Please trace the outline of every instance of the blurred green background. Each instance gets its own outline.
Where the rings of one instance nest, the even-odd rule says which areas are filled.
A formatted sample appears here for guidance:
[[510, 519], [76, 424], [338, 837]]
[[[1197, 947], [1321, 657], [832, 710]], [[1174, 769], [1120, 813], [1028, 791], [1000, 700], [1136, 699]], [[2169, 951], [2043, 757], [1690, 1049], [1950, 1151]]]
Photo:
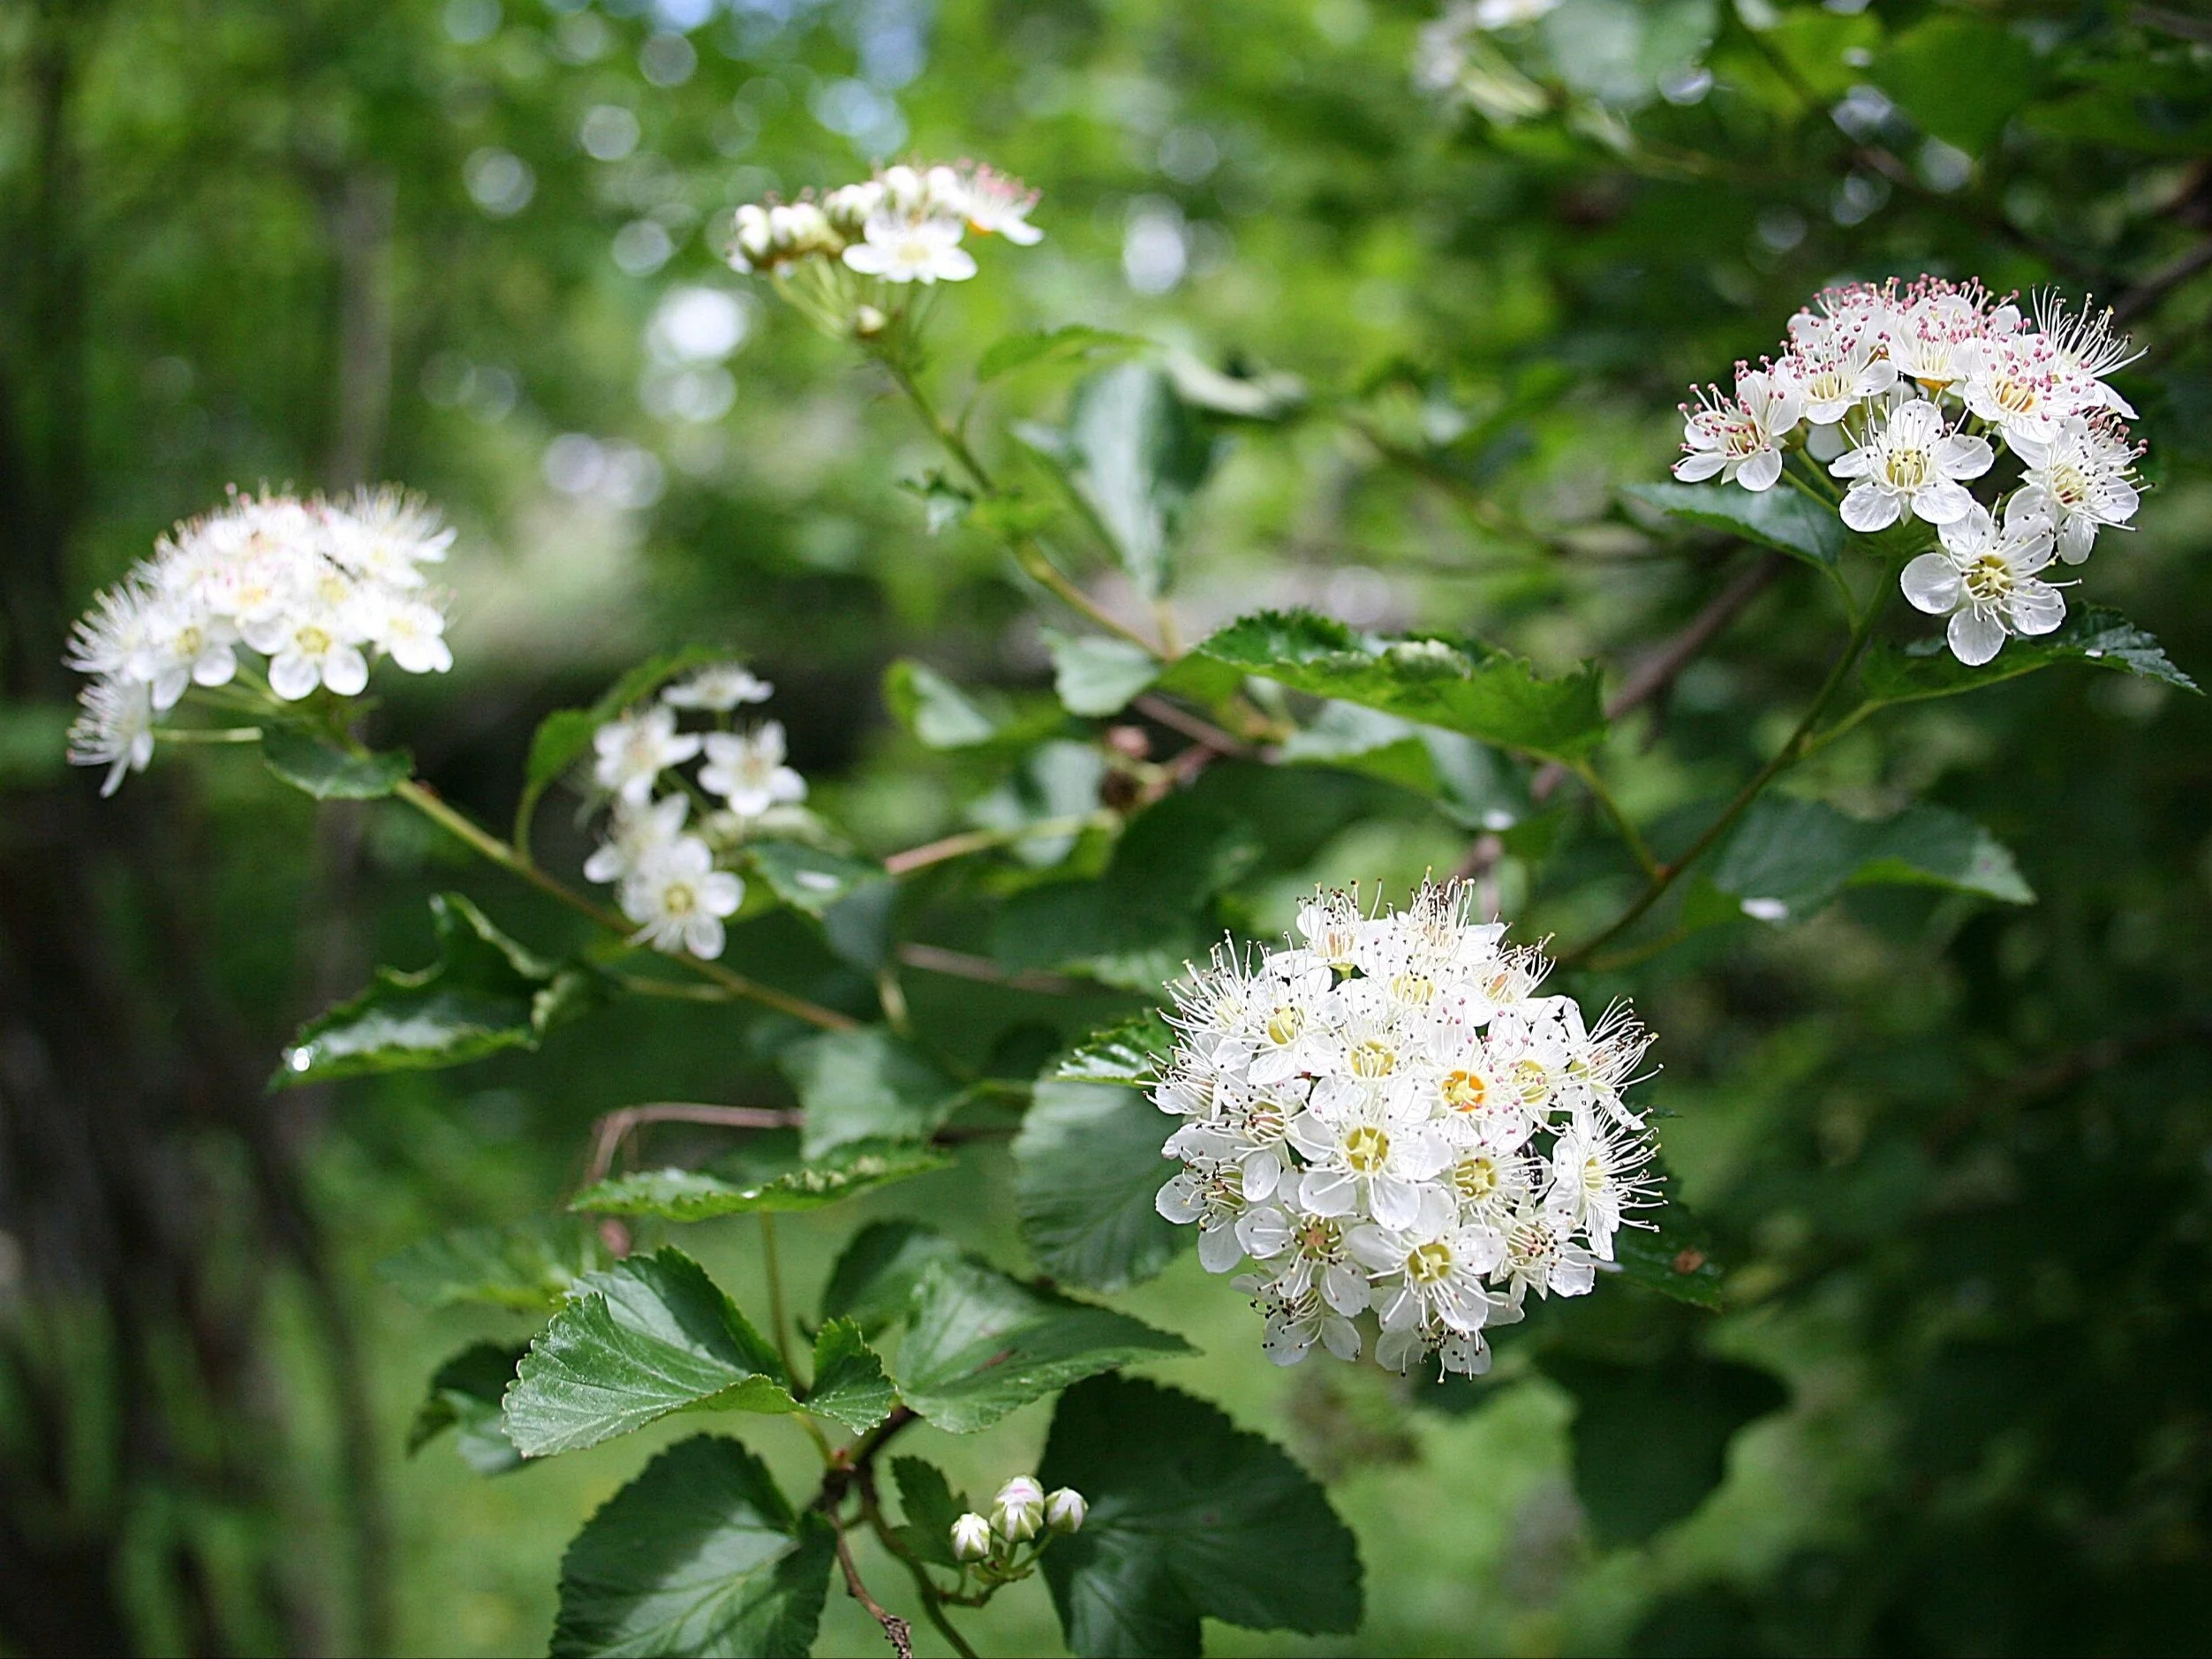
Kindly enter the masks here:
[[[882, 385], [718, 259], [736, 203], [857, 177], [874, 156], [975, 155], [1043, 188], [1041, 248], [991, 251], [936, 325], [946, 376], [1008, 329], [1082, 320], [1165, 342], [1188, 377], [1285, 373], [1360, 406], [1418, 468], [1320, 420], [1240, 425], [1189, 534], [1181, 600], [1188, 626], [1299, 602], [1369, 627], [1438, 626], [1506, 642], [1544, 665], [1631, 666], [1739, 569], [1726, 541], [1659, 536], [1614, 494], [1669, 464], [1683, 389], [1764, 350], [1823, 282], [1926, 270], [2117, 301], [2148, 354], [2123, 375], [2155, 482], [2133, 535], [2107, 537], [2080, 596], [2125, 610], [2200, 679], [2212, 666], [2212, 24], [2184, 6], [1572, 0], [1540, 36], [1437, 31], [1426, 0], [3, 0], [0, 44], [0, 1653], [538, 1652], [565, 1540], [669, 1433], [480, 1481], [442, 1444], [402, 1454], [427, 1375], [464, 1341], [529, 1326], [401, 1302], [374, 1264], [431, 1233], [552, 1208], [581, 1174], [592, 1120], [634, 1100], [762, 1098], [758, 1034], [716, 1008], [628, 1005], [517, 1059], [273, 1096], [261, 1086], [294, 1025], [389, 963], [428, 960], [427, 893], [464, 885], [515, 934], [552, 948], [569, 923], [387, 803], [313, 805], [240, 754], [172, 756], [109, 803], [60, 764], [67, 617], [224, 486], [404, 479], [457, 522], [453, 675], [391, 686], [374, 725], [456, 802], [503, 822], [534, 721], [662, 645], [727, 642], [768, 677], [821, 811], [879, 855], [954, 830], [1000, 778], [927, 752], [888, 720], [877, 685], [895, 656], [1023, 696], [1050, 682], [1027, 594], [981, 536], [930, 536], [909, 489], [936, 460]], [[1855, 894], [1796, 930], [1725, 929], [1613, 980], [1657, 1029], [1665, 1150], [1727, 1272], [1727, 1312], [1691, 1321], [1599, 1296], [1570, 1333], [1581, 1368], [1529, 1364], [1508, 1332], [1495, 1377], [1434, 1409], [1368, 1371], [1267, 1366], [1241, 1299], [1185, 1259], [1127, 1304], [1207, 1351], [1163, 1368], [1329, 1478], [1368, 1564], [1369, 1621], [1358, 1638], [1310, 1642], [1210, 1628], [1219, 1652], [2198, 1653], [2212, 1643], [2212, 769], [2202, 702], [2137, 679], [2053, 673], [1892, 717], [1823, 754], [1807, 787], [1868, 811], [1926, 795], [1996, 829], [2041, 899], [2019, 911], [1908, 889]], [[1612, 757], [1632, 808], [1657, 813], [1722, 785], [1779, 739], [1831, 628], [1807, 577], [1781, 579], [1675, 688], [1660, 750], [1632, 726]], [[1386, 789], [1353, 789], [1227, 899], [1234, 920], [1265, 931], [1314, 880], [1412, 881], [1459, 863], [1467, 832]], [[975, 1053], [1042, 1052], [1129, 1006], [1127, 998], [990, 992], [915, 975], [911, 996], [946, 996]], [[858, 1212], [916, 1212], [1018, 1262], [1007, 1162], [991, 1151]], [[1047, 1417], [1037, 1406], [979, 1438], [914, 1437], [976, 1489], [1031, 1465]], [[1546, 872], [1508, 860], [1502, 896], [1531, 934], [1583, 928], [1571, 839]], [[733, 961], [849, 996], [819, 948], [773, 916], [740, 931]], [[1052, 1650], [1058, 1631], [1034, 1582], [972, 1622], [985, 1653]], [[856, 1218], [849, 1207], [786, 1227], [803, 1302]], [[748, 1283], [754, 1233], [727, 1223], [695, 1240], [728, 1284]], [[1044, 374], [993, 395], [991, 415], [1052, 415], [1065, 382]], [[879, 1652], [874, 1626], [834, 1595], [820, 1652]], [[542, 856], [571, 871], [586, 843], [566, 810], [543, 814]], [[1729, 1357], [1779, 1376], [1787, 1400], [1725, 1399]], [[1602, 1466], [1626, 1438], [1674, 1449], [1625, 1485]], [[774, 1423], [748, 1433], [781, 1470], [812, 1455]], [[661, 1129], [653, 1152], [678, 1162], [713, 1142]]]

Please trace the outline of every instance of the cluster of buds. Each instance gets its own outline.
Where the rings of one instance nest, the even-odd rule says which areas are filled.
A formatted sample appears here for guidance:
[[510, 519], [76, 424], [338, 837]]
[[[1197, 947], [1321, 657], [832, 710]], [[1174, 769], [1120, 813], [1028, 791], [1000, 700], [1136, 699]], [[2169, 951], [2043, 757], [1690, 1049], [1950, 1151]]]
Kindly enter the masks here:
[[1071, 1488], [1060, 1488], [1047, 1495], [1035, 1479], [1025, 1474], [1009, 1479], [995, 1496], [990, 1517], [972, 1512], [959, 1516], [949, 1529], [954, 1557], [987, 1588], [1027, 1576], [1054, 1535], [1069, 1535], [1081, 1529], [1088, 1515], [1088, 1500]]
[[772, 200], [736, 208], [729, 260], [738, 271], [768, 275], [781, 294], [824, 330], [839, 337], [877, 338], [906, 316], [914, 286], [968, 280], [978, 268], [963, 242], [967, 234], [1000, 236], [1017, 245], [1033, 245], [1043, 235], [1027, 219], [1038, 197], [1018, 180], [980, 163], [894, 165], [864, 180], [787, 203]]

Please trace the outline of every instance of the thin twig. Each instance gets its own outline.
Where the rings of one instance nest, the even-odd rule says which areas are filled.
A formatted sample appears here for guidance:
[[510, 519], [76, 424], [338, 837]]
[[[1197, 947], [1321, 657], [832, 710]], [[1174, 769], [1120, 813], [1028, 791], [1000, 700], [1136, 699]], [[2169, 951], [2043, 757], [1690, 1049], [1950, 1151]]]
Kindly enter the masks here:
[[726, 1105], [693, 1103], [661, 1102], [628, 1106], [603, 1114], [594, 1125], [592, 1158], [585, 1186], [595, 1185], [608, 1176], [621, 1144], [638, 1128], [656, 1122], [682, 1122], [734, 1129], [761, 1130], [797, 1127], [804, 1119], [799, 1109]]
[[2151, 310], [2173, 290], [2212, 266], [2212, 238], [2205, 239], [2131, 287], [2111, 307], [2111, 320], [2116, 324], [2125, 323]]
[[832, 1516], [832, 1524], [835, 1530], [836, 1548], [848, 1593], [878, 1622], [898, 1659], [914, 1659], [910, 1621], [886, 1610], [866, 1589], [853, 1558], [843, 1527]]
[[1179, 708], [1158, 695], [1147, 693], [1136, 697], [1130, 705], [1136, 711], [1227, 758], [1249, 758], [1255, 752], [1251, 746], [1212, 723]]
[[1074, 977], [1036, 970], [1008, 970], [989, 958], [911, 941], [899, 943], [895, 951], [902, 964], [927, 972], [1008, 986], [1012, 989], [1049, 994], [1081, 994], [1097, 990], [1094, 984]]
[[1045, 819], [1009, 828], [987, 828], [963, 832], [887, 856], [883, 862], [886, 871], [896, 877], [922, 868], [1023, 841], [1075, 833], [1111, 822], [1111, 814], [1093, 812]]

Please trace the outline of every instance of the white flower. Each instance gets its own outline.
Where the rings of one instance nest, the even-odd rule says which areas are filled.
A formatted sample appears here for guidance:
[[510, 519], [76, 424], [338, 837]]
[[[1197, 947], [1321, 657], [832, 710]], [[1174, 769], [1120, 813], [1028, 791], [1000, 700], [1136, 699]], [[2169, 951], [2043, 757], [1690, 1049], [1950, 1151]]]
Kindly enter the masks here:
[[990, 1523], [982, 1514], [969, 1512], [957, 1517], [950, 1529], [950, 1542], [952, 1551], [957, 1560], [965, 1563], [981, 1562], [989, 1557], [993, 1546]]
[[100, 791], [103, 796], [113, 796], [127, 772], [146, 770], [155, 749], [150, 689], [145, 682], [109, 675], [91, 681], [80, 694], [80, 711], [68, 733], [68, 759], [78, 765], [108, 765], [109, 770]]
[[2054, 555], [2054, 529], [2039, 500], [2024, 489], [2010, 499], [2001, 531], [1986, 509], [1975, 504], [1964, 517], [1941, 528], [1942, 550], [1920, 555], [1906, 566], [1899, 580], [1906, 600], [1922, 612], [1950, 617], [1946, 638], [1954, 655], [1964, 664], [1976, 667], [1996, 657], [2009, 632], [2030, 636], [2052, 632], [2064, 619], [2065, 602], [2057, 589], [2037, 577]]
[[1914, 398], [1873, 422], [1861, 445], [1831, 464], [1835, 476], [1855, 480], [1840, 507], [1843, 522], [1853, 530], [1869, 533], [1898, 522], [1907, 512], [1939, 526], [1964, 516], [1974, 503], [1962, 481], [1981, 477], [1993, 464], [1993, 451], [1986, 440], [1949, 431], [1934, 403]]
[[1426, 1128], [1427, 1113], [1419, 1102], [1393, 1100], [1355, 1085], [1330, 1092], [1326, 1106], [1320, 1104], [1324, 1091], [1317, 1090], [1317, 1106], [1292, 1120], [1287, 1139], [1309, 1162], [1296, 1193], [1301, 1208], [1318, 1217], [1370, 1215], [1388, 1228], [1411, 1226], [1420, 1213], [1423, 1186], [1449, 1165], [1449, 1150]]
[[1084, 1497], [1075, 1489], [1063, 1487], [1053, 1490], [1046, 1498], [1045, 1517], [1046, 1526], [1053, 1532], [1064, 1535], [1072, 1535], [1081, 1530], [1087, 1518], [1088, 1504]]
[[320, 685], [336, 696], [351, 697], [365, 690], [368, 675], [366, 660], [359, 647], [366, 637], [345, 608], [310, 602], [295, 605], [276, 615], [247, 624], [242, 631], [247, 644], [269, 658], [268, 681], [271, 690], [280, 698], [292, 702], [306, 698]]
[[1961, 395], [1970, 412], [1999, 430], [2014, 448], [2023, 439], [2043, 441], [2056, 435], [2060, 422], [2080, 402], [2080, 388], [2074, 378], [2065, 373], [2051, 343], [2039, 335], [2019, 334], [1980, 343], [1967, 359], [1968, 371]]
[[402, 589], [418, 588], [427, 580], [419, 566], [444, 561], [456, 532], [442, 524], [435, 509], [424, 501], [395, 488], [366, 489], [327, 511], [323, 528], [330, 557], [368, 581]]
[[1505, 1239], [1499, 1229], [1481, 1224], [1458, 1225], [1453, 1203], [1439, 1194], [1413, 1226], [1400, 1231], [1370, 1224], [1354, 1230], [1348, 1240], [1354, 1256], [1375, 1274], [1378, 1283], [1374, 1301], [1384, 1331], [1402, 1331], [1434, 1322], [1464, 1333], [1479, 1330], [1488, 1319], [1493, 1303], [1483, 1284], [1505, 1256]]
[[699, 770], [700, 786], [728, 801], [731, 811], [742, 818], [756, 818], [777, 805], [804, 801], [808, 789], [804, 779], [784, 762], [786, 751], [784, 730], [780, 722], [769, 720], [748, 734], [711, 733], [704, 738], [707, 764]]
[[[1296, 1364], [1305, 1359], [1317, 1342], [1336, 1357], [1348, 1361], [1358, 1359], [1362, 1345], [1360, 1334], [1351, 1319], [1331, 1307], [1311, 1286], [1295, 1286], [1286, 1278], [1250, 1274], [1240, 1276], [1233, 1284], [1250, 1297], [1254, 1310], [1263, 1315], [1262, 1354], [1279, 1367]], [[1363, 1281], [1360, 1307], [1366, 1306], [1365, 1286]]]
[[225, 619], [208, 612], [188, 595], [157, 599], [145, 609], [143, 638], [126, 665], [126, 673], [150, 684], [154, 709], [163, 712], [178, 703], [188, 685], [215, 686], [229, 682], [236, 675], [238, 631]]
[[1574, 1242], [1570, 1229], [1533, 1202], [1525, 1203], [1506, 1230], [1503, 1269], [1507, 1292], [1517, 1303], [1530, 1287], [1541, 1294], [1578, 1295], [1587, 1293], [1594, 1286], [1595, 1268], [1591, 1252]]
[[994, 1500], [992, 1516], [993, 1528], [1009, 1542], [1018, 1542], [1035, 1536], [1043, 1521], [1045, 1497], [1042, 1489], [1033, 1478], [1025, 1475], [1014, 1477], [1004, 1483]]
[[672, 793], [642, 806], [618, 796], [602, 842], [586, 859], [582, 871], [587, 879], [599, 883], [619, 882], [659, 850], [673, 843], [680, 835], [691, 802], [682, 793]]
[[648, 798], [661, 773], [691, 759], [701, 751], [700, 736], [677, 732], [675, 711], [658, 706], [604, 724], [594, 732], [594, 782], [620, 800], [641, 806]]
[[450, 649], [443, 637], [447, 619], [436, 607], [403, 590], [377, 590], [363, 594], [354, 607], [354, 616], [366, 639], [403, 671], [418, 674], [449, 671], [454, 661]]
[[2082, 414], [2101, 407], [2132, 419], [2136, 413], [2123, 396], [2104, 383], [2104, 378], [2140, 357], [2127, 336], [2114, 333], [2112, 310], [2093, 313], [2087, 308], [2069, 316], [2066, 302], [2053, 290], [2038, 296], [2035, 307], [2036, 328], [2050, 343], [2058, 364], [2077, 380]]
[[1831, 330], [1804, 344], [1776, 367], [1776, 374], [1786, 377], [1802, 397], [1804, 419], [1816, 426], [1833, 426], [1855, 408], [1888, 392], [1897, 382], [1897, 367], [1881, 352], [1882, 338], [1874, 328], [1861, 327], [1844, 331]]
[[1165, 1219], [1179, 1225], [1199, 1224], [1198, 1254], [1202, 1266], [1211, 1273], [1225, 1273], [1234, 1267], [1243, 1254], [1236, 1226], [1245, 1210], [1238, 1171], [1233, 1165], [1226, 1168], [1193, 1165], [1165, 1183], [1156, 1196], [1155, 1209]]
[[698, 670], [661, 691], [661, 700], [672, 707], [727, 713], [741, 705], [766, 701], [773, 693], [773, 685], [756, 677], [739, 663], [715, 664]]
[[2067, 418], [2050, 441], [2015, 438], [2012, 446], [2023, 462], [2025, 493], [2050, 517], [2056, 527], [2057, 555], [2070, 564], [2087, 558], [2100, 527], [2124, 524], [2134, 516], [2140, 500], [2132, 472], [2138, 453], [2103, 419], [2093, 420], [2078, 415]]
[[974, 258], [960, 246], [961, 225], [932, 217], [912, 217], [880, 211], [868, 220], [863, 240], [848, 245], [842, 255], [846, 265], [855, 272], [897, 283], [961, 281], [972, 277], [978, 269]]
[[1701, 395], [1701, 407], [1687, 414], [1683, 458], [1673, 466], [1674, 477], [1693, 483], [1718, 476], [1756, 493], [1772, 487], [1782, 475], [1780, 441], [1797, 426], [1803, 412], [1803, 394], [1791, 377], [1739, 367], [1735, 397], [1725, 398], [1714, 388]]
[[1630, 1210], [1656, 1203], [1655, 1181], [1649, 1170], [1654, 1151], [1648, 1139], [1578, 1119], [1561, 1132], [1553, 1147], [1546, 1207], [1552, 1219], [1568, 1229], [1582, 1230], [1595, 1256], [1601, 1261], [1613, 1260], [1613, 1239]]
[[1368, 1308], [1371, 1299], [1366, 1272], [1351, 1256], [1343, 1219], [1289, 1211], [1277, 1203], [1253, 1206], [1235, 1221], [1235, 1236], [1248, 1256], [1272, 1266], [1273, 1277], [1265, 1284], [1287, 1301], [1302, 1304], [1311, 1295], [1317, 1295], [1326, 1311], [1348, 1320]]
[[1038, 192], [1026, 188], [1020, 180], [985, 166], [972, 165], [961, 183], [965, 215], [970, 228], [981, 235], [1000, 235], [1015, 245], [1034, 245], [1043, 238], [1043, 231], [1026, 222], [1038, 199]]
[[743, 899], [744, 883], [736, 875], [713, 868], [713, 854], [705, 841], [687, 834], [647, 853], [625, 877], [619, 893], [622, 908], [630, 919], [641, 924], [632, 939], [672, 953], [681, 949], [705, 960], [721, 955], [726, 940], [723, 919], [735, 913]]

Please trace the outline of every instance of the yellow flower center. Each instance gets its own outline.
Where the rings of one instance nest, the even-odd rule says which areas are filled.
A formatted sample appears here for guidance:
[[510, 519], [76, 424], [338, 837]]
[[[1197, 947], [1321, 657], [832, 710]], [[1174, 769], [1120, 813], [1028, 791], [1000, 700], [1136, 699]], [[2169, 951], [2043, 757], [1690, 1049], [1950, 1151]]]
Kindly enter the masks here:
[[1995, 553], [1982, 554], [1963, 572], [1963, 582], [1969, 594], [1979, 603], [1991, 605], [2000, 603], [2010, 595], [2015, 585], [2014, 575], [2006, 562]]
[[1549, 1071], [1542, 1063], [1531, 1058], [1525, 1058], [1514, 1063], [1513, 1075], [1514, 1090], [1523, 1104], [1531, 1107], [1539, 1106], [1548, 1100], [1552, 1091], [1552, 1082]]
[[1449, 1276], [1453, 1263], [1453, 1252], [1448, 1245], [1439, 1240], [1432, 1240], [1418, 1246], [1407, 1256], [1405, 1271], [1408, 1278], [1418, 1284], [1433, 1284]]
[[1446, 1074], [1442, 1082], [1441, 1091], [1446, 1105], [1453, 1111], [1465, 1113], [1480, 1110], [1486, 1103], [1490, 1087], [1486, 1079], [1478, 1072], [1464, 1069], [1456, 1069]]
[[1461, 1160], [1453, 1166], [1451, 1178], [1455, 1189], [1463, 1201], [1471, 1203], [1479, 1203], [1494, 1195], [1502, 1183], [1501, 1173], [1496, 1159], [1486, 1154], [1476, 1154]]
[[1884, 470], [1888, 481], [1893, 487], [1910, 490], [1921, 488], [1928, 483], [1932, 469], [1931, 457], [1925, 449], [1912, 447], [1889, 450], [1884, 458]]
[[295, 645], [303, 654], [312, 657], [321, 657], [328, 652], [333, 642], [328, 633], [321, 628], [310, 625], [298, 630], [295, 635]]
[[1348, 1063], [1352, 1075], [1363, 1080], [1371, 1081], [1388, 1076], [1395, 1068], [1395, 1052], [1391, 1046], [1378, 1040], [1370, 1039], [1355, 1045], [1349, 1053]]
[[1372, 1175], [1384, 1168], [1389, 1156], [1390, 1140], [1386, 1132], [1377, 1127], [1363, 1125], [1353, 1129], [1345, 1138], [1344, 1146], [1347, 1163], [1355, 1173], [1361, 1175]]
[[1302, 1029], [1304, 1017], [1302, 1011], [1295, 1007], [1287, 1005], [1277, 1007], [1269, 1017], [1265, 1028], [1265, 1033], [1270, 1042], [1278, 1046], [1286, 1046], [1296, 1040]]
[[682, 916], [689, 913], [697, 907], [696, 894], [690, 885], [677, 882], [668, 886], [663, 893], [663, 909], [669, 916]]

